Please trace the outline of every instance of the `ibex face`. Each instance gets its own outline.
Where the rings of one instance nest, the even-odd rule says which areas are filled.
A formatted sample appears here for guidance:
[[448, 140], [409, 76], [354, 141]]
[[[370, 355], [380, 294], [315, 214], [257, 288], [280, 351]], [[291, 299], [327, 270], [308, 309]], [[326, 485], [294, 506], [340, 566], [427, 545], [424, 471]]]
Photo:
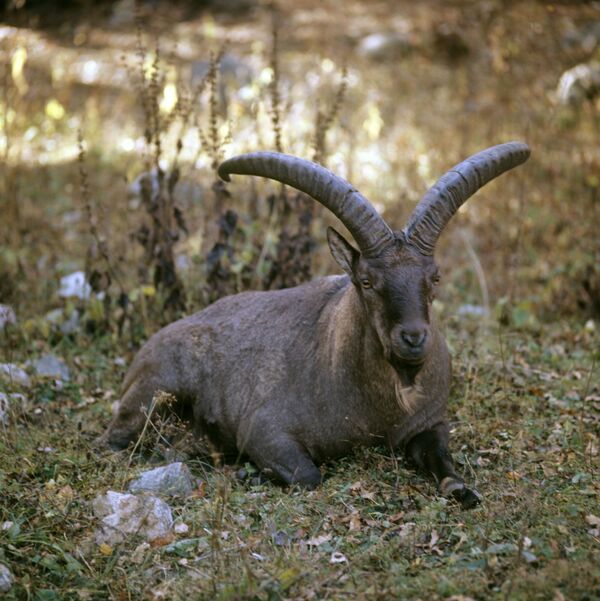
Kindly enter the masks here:
[[424, 255], [413, 246], [405, 241], [402, 232], [395, 233], [395, 241], [376, 257], [364, 256], [331, 227], [327, 232], [331, 251], [338, 263], [350, 277], [363, 303], [370, 322], [377, 333], [386, 360], [395, 365], [401, 364], [419, 365], [425, 360], [430, 348], [430, 311], [439, 277], [438, 269], [432, 257]]

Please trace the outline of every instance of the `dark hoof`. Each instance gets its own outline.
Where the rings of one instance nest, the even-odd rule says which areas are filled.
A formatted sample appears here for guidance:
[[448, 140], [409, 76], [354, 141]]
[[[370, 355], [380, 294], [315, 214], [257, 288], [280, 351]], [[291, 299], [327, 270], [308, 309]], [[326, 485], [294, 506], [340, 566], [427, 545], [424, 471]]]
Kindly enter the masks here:
[[459, 489], [452, 492], [453, 498], [457, 500], [460, 504], [463, 509], [471, 509], [475, 507], [481, 503], [483, 499], [480, 493], [475, 489], [470, 489], [465, 486], [461, 489]]
[[458, 501], [463, 509], [470, 509], [481, 503], [483, 499], [482, 495], [475, 489], [468, 488], [461, 479], [450, 477], [446, 477], [440, 484], [440, 491], [444, 496], [453, 498]]

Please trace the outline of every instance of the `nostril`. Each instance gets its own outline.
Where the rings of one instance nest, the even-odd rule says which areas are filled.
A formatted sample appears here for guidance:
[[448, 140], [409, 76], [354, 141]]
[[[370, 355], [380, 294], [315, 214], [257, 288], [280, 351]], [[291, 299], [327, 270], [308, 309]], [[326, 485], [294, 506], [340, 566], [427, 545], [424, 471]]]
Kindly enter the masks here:
[[401, 334], [403, 340], [410, 346], [416, 348], [422, 346], [425, 341], [427, 334], [426, 330], [403, 330]]

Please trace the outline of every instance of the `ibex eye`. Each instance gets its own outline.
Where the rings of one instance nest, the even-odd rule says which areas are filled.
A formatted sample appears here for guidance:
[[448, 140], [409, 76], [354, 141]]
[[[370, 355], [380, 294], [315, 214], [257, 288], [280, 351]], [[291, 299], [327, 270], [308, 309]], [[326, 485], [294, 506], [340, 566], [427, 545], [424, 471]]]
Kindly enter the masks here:
[[365, 289], [371, 288], [371, 284], [370, 280], [366, 279], [362, 279], [364, 280], [361, 280], [361, 284]]

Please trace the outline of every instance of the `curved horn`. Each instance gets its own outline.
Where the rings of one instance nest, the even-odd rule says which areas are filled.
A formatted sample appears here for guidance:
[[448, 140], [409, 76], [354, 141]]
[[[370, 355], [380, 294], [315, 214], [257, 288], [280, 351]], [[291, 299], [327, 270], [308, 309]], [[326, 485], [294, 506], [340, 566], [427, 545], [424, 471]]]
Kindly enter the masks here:
[[473, 155], [448, 171], [427, 191], [413, 211], [404, 230], [407, 241], [416, 246], [423, 255], [432, 255], [438, 238], [445, 226], [461, 205], [480, 188], [496, 177], [526, 161], [530, 154], [530, 149], [526, 144], [519, 142], [510, 142], [492, 147]]
[[368, 200], [346, 181], [325, 168], [313, 162], [276, 152], [255, 152], [237, 156], [222, 162], [218, 169], [219, 176], [226, 181], [230, 180], [229, 174], [256, 175], [276, 180], [299, 190], [309, 195], [329, 209], [340, 219], [350, 232], [364, 255], [377, 256], [383, 248], [394, 241], [394, 235], [392, 231]]

